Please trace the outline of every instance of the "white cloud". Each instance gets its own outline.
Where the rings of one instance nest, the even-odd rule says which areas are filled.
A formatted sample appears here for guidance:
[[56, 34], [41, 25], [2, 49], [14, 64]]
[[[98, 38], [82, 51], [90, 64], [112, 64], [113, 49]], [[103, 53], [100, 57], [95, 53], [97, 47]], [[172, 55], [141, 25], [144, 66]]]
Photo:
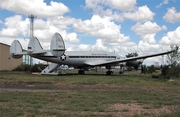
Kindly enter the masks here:
[[34, 34], [38, 39], [46, 41], [50, 41], [54, 33], [57, 32], [61, 35], [64, 40], [65, 41], [69, 42], [77, 44], [75, 43], [79, 43], [79, 40], [76, 33], [72, 32], [73, 33], [67, 33], [67, 31], [65, 30], [58, 29], [58, 28], [51, 25], [50, 24], [49, 29], [39, 30], [34, 30]]
[[157, 44], [151, 44], [146, 41], [142, 40], [143, 41], [139, 41], [138, 48], [141, 52], [142, 53], [144, 54], [142, 55], [146, 55], [152, 53], [158, 53], [159, 51], [159, 45]]
[[159, 8], [163, 5], [168, 4], [170, 2], [167, 0], [162, 0], [164, 1], [157, 6], [155, 7]]
[[162, 30], [167, 30], [167, 28], [164, 24], [162, 27]]
[[79, 43], [79, 39], [77, 38], [77, 34], [75, 33], [70, 33], [66, 35], [65, 39], [66, 39], [71, 42], [75, 43]]
[[[71, 43], [75, 43], [75, 44], [79, 43], [79, 40], [77, 35], [75, 32], [67, 33], [66, 30], [61, 29], [52, 23], [51, 20], [43, 21], [45, 20], [40, 19], [36, 19], [34, 22], [34, 36], [36, 36], [40, 41], [42, 45], [45, 49], [49, 49], [49, 44], [52, 37], [55, 32], [57, 32], [61, 34], [65, 41]], [[23, 20], [22, 16], [18, 15], [17, 15], [10, 17], [6, 18], [4, 24], [6, 27], [1, 29], [0, 32], [0, 40], [4, 40], [4, 36], [5, 37], [10, 40], [4, 41], [6, 44], [6, 41], [9, 45], [11, 44], [13, 40], [9, 39], [10, 38], [18, 39], [21, 38], [27, 38], [29, 37], [30, 23], [28, 18], [27, 18]]]
[[122, 12], [127, 11], [129, 11], [134, 10], [136, 2], [136, 0], [128, 0], [124, 1], [120, 0], [86, 0], [86, 6], [84, 7], [91, 9], [92, 9], [94, 15], [98, 15], [102, 17], [107, 16], [112, 18], [117, 21], [121, 22], [124, 21], [124, 16], [123, 18]]
[[175, 31], [170, 31], [164, 36], [162, 38], [159, 42], [160, 44], [167, 45], [180, 45], [180, 26], [178, 27], [177, 27]]
[[34, 29], [43, 30], [50, 28], [49, 27], [49, 26], [48, 22], [45, 21], [41, 19], [35, 19], [34, 22]]
[[134, 21], [143, 22], [144, 21], [153, 20], [153, 16], [156, 14], [154, 13], [145, 5], [145, 6], [138, 7], [135, 11], [129, 12], [127, 12], [123, 13], [123, 16], [128, 19], [130, 19]]
[[156, 41], [154, 37], [155, 37], [155, 34], [147, 34], [143, 37], [143, 41], [148, 43], [151, 44], [156, 44]]
[[86, 44], [80, 44], [77, 48], [73, 48], [76, 50], [85, 51], [108, 51], [109, 48], [105, 46], [105, 42], [104, 44], [103, 40], [99, 39], [97, 39], [95, 44], [94, 45]]
[[69, 17], [60, 16], [56, 16], [58, 17], [48, 18], [49, 23], [53, 24], [54, 26], [62, 29], [68, 29], [68, 26], [73, 24], [78, 21], [77, 20], [77, 19]]
[[86, 7], [89, 8], [90, 8], [94, 11], [98, 10], [99, 8], [103, 8], [103, 5], [107, 6], [113, 9], [122, 10], [122, 11], [133, 10], [135, 6], [136, 2], [136, 0], [128, 0], [124, 1], [120, 0], [86, 0]]
[[162, 29], [159, 25], [158, 26], [156, 22], [146, 21], [148, 22], [142, 23], [144, 24], [137, 22], [139, 23], [135, 23], [137, 24], [133, 26], [132, 27], [131, 29], [136, 32], [136, 34], [143, 36], [147, 34], [153, 34], [158, 32], [162, 30], [163, 29], [165, 29], [165, 26], [162, 27]]
[[[156, 33], [157, 33], [162, 30], [166, 30], [167, 29], [165, 25], [164, 24], [161, 28], [159, 25], [158, 26], [156, 22], [146, 21], [148, 22], [143, 23], [139, 23], [139, 22], [134, 25], [134, 27], [133, 25], [131, 29], [136, 32], [136, 34], [141, 36], [142, 40], [142, 41], [139, 42], [141, 48], [142, 47], [143, 47], [141, 43], [146, 44], [144, 45], [148, 44], [151, 45], [151, 46], [156, 44], [156, 40], [155, 37]], [[147, 48], [145, 45], [144, 48]]]
[[118, 44], [120, 45], [113, 46], [112, 50], [116, 52], [115, 53], [120, 55], [123, 56], [127, 55], [128, 53], [137, 52], [139, 51], [137, 47], [137, 44], [134, 42], [126, 42], [122, 43]]
[[91, 19], [90, 20], [80, 21], [76, 23], [73, 25], [75, 30], [82, 32], [83, 32], [89, 35], [94, 36], [97, 38], [104, 40], [107, 44], [112, 45], [110, 44], [114, 45], [114, 43], [118, 43], [128, 41], [130, 39], [129, 36], [123, 36], [125, 35], [120, 33], [121, 26], [117, 25], [113, 22], [112, 23], [111, 18], [107, 17], [101, 18], [101, 17], [97, 15], [93, 15]]
[[147, 5], [139, 7], [136, 7], [136, 0], [125, 0], [127, 1], [119, 0], [86, 0], [86, 8], [92, 9], [93, 10], [93, 14], [98, 15], [102, 17], [107, 16], [113, 18], [113, 20], [119, 21], [120, 22], [124, 21], [124, 18], [129, 19], [135, 21], [140, 21], [140, 22], [144, 21], [153, 20], [153, 18], [155, 14], [147, 7]]
[[29, 21], [28, 19], [23, 20], [21, 16], [19, 15], [14, 15], [16, 16], [9, 17], [5, 19], [5, 23], [4, 23], [6, 27], [7, 28], [2, 28], [2, 30], [0, 32], [0, 36], [14, 37], [16, 38], [20, 35], [26, 36], [27, 34], [28, 27]]
[[28, 15], [33, 14], [38, 16], [39, 17], [51, 17], [59, 15], [62, 15], [68, 12], [69, 10], [69, 8], [62, 3], [60, 2], [55, 2], [51, 1], [50, 4], [51, 5], [47, 5], [44, 1], [45, 0], [14, 0], [16, 1], [12, 0], [1, 0], [0, 8], [4, 9], [18, 13]]
[[109, 6], [113, 9], [118, 9], [119, 10], [126, 11], [133, 10], [135, 6], [136, 2], [136, 0], [124, 0], [126, 1], [120, 0], [105, 0], [105, 5]]
[[175, 8], [176, 7], [173, 7], [169, 8], [165, 15], [164, 14], [163, 19], [167, 21], [168, 22], [175, 23], [176, 22], [180, 22], [180, 12], [177, 12]]
[[79, 46], [79, 50], [88, 51], [91, 49], [90, 46], [91, 45], [84, 44], [80, 44]]
[[96, 42], [96, 44], [92, 46], [92, 50], [95, 51], [106, 51], [108, 48], [105, 46], [104, 45], [103, 41], [101, 39], [97, 39]]

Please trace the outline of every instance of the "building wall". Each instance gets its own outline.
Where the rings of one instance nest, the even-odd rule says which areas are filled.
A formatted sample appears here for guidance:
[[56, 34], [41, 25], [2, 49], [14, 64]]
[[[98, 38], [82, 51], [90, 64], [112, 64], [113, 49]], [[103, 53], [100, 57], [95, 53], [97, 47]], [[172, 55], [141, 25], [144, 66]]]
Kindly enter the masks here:
[[15, 59], [11, 57], [9, 52], [10, 50], [10, 46], [5, 44], [0, 43], [0, 70], [12, 70], [16, 68], [18, 66], [22, 64], [23, 58], [17, 59]]

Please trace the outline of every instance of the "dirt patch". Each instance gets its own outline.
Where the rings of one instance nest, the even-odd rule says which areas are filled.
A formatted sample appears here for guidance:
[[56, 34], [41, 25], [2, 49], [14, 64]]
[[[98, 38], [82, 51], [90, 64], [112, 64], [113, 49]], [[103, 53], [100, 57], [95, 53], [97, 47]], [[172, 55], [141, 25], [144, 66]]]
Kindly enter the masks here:
[[128, 104], [118, 104], [110, 105], [109, 109], [117, 111], [114, 115], [116, 116], [114, 117], [127, 116], [141, 115], [144, 116], [152, 116], [152, 115], [156, 116], [160, 115], [164, 113], [169, 113], [171, 112], [170, 107], [166, 106], [165, 106], [161, 108], [153, 108], [147, 105], [142, 105], [135, 103], [132, 103]]

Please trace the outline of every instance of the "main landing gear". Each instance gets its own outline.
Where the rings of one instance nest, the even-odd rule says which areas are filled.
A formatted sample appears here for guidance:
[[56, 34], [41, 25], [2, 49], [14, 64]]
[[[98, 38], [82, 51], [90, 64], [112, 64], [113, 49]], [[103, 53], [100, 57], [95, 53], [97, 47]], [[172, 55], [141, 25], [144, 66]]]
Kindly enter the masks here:
[[107, 70], [106, 75], [113, 75], [113, 71], [108, 71]]
[[106, 70], [107, 68], [108, 70], [106, 73], [106, 75], [113, 75], [113, 71], [112, 70], [111, 72], [112, 68], [111, 66], [106, 66]]
[[80, 69], [79, 71], [78, 69], [78, 74], [84, 75], [85, 74], [84, 70]]

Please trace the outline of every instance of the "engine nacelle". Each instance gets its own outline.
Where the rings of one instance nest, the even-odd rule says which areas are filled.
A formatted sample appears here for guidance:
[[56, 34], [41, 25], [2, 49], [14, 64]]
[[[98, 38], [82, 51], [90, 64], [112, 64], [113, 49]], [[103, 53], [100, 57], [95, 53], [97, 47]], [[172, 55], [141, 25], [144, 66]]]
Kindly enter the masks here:
[[143, 63], [143, 60], [139, 59], [141, 60], [135, 60], [126, 62], [126, 66], [128, 66], [139, 67], [139, 65]]
[[19, 41], [18, 40], [14, 40], [11, 45], [10, 49], [10, 53], [11, 57], [16, 58], [14, 59], [18, 59], [22, 57], [24, 55], [21, 54], [23, 50], [21, 45]]

